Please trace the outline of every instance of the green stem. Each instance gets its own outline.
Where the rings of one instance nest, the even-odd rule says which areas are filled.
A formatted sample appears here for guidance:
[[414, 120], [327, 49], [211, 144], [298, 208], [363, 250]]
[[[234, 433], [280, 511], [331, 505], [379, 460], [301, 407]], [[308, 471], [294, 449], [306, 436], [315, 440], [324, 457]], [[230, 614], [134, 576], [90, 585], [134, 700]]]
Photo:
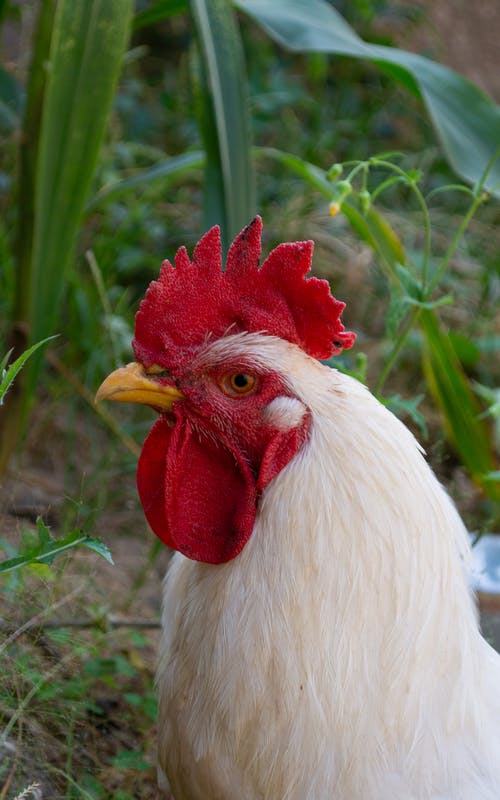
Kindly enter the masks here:
[[443, 274], [446, 270], [455, 251], [470, 222], [478, 208], [486, 200], [486, 195], [481, 192], [473, 198], [474, 199], [467, 213], [464, 217], [453, 238], [447, 250], [440, 266], [426, 288], [426, 298], [429, 297], [439, 282]]
[[375, 166], [382, 166], [387, 169], [391, 170], [402, 178], [413, 191], [417, 199], [423, 215], [425, 240], [424, 243], [424, 255], [421, 278], [424, 289], [427, 281], [428, 270], [431, 248], [431, 224], [428, 209], [423, 195], [416, 182], [410, 178], [406, 172], [396, 165], [388, 161], [374, 157], [370, 159], [370, 163]]
[[408, 318], [391, 352], [379, 376], [375, 386], [375, 394], [380, 395], [383, 387], [398, 357], [400, 352], [407, 340], [409, 334], [421, 312], [421, 308], [415, 307]]

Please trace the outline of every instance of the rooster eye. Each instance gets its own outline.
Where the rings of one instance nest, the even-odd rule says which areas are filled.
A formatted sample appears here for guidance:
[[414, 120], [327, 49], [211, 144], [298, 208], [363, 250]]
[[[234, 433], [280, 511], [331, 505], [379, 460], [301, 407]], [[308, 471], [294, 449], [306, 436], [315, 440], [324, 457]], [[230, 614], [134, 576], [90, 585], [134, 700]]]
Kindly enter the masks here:
[[226, 375], [221, 382], [221, 389], [228, 395], [232, 397], [246, 395], [250, 393], [254, 390], [256, 383], [255, 376], [242, 372]]

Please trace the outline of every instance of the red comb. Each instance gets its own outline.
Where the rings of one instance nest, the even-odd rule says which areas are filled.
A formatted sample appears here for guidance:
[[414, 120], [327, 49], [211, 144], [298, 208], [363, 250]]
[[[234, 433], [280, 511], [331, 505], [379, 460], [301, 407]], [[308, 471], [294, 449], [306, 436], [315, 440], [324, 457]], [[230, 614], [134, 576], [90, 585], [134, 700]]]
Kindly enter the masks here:
[[183, 361], [187, 351], [196, 348], [208, 339], [242, 331], [261, 332], [280, 337], [298, 345], [312, 357], [326, 359], [352, 346], [356, 335], [345, 330], [339, 318], [346, 305], [332, 297], [327, 281], [305, 277], [311, 266], [314, 243], [310, 241], [281, 244], [271, 252], [260, 267], [262, 220], [258, 215], [234, 240], [228, 252], [226, 270], [222, 273], [222, 258], [219, 226], [214, 227], [205, 234], [195, 248], [192, 262], [183, 246], [177, 252], [174, 268], [169, 261], [163, 262], [159, 279], [151, 283], [137, 313], [133, 346], [136, 358], [147, 365], [164, 362], [167, 354], [170, 367]]

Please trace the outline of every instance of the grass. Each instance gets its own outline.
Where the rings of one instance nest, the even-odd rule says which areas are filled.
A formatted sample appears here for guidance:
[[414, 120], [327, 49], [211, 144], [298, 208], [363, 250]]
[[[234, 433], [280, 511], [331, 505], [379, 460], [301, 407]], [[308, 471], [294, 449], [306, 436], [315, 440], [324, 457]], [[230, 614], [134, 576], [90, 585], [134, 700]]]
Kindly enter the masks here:
[[[1, 627], [0, 730], [0, 797], [11, 798], [31, 783], [39, 783], [45, 798], [113, 798], [156, 797], [154, 755], [156, 701], [152, 685], [158, 636], [161, 575], [166, 565], [166, 552], [161, 553], [153, 566], [148, 561], [148, 534], [140, 511], [132, 501], [134, 479], [123, 453], [113, 459], [116, 442], [98, 429], [88, 432], [89, 412], [79, 410], [78, 432], [64, 431], [67, 440], [72, 438], [74, 479], [64, 478], [62, 452], [69, 442], [60, 442], [61, 451], [52, 454], [58, 466], [51, 482], [43, 484], [36, 452], [31, 451], [22, 477], [3, 486], [14, 513], [0, 516], [3, 531], [0, 547], [7, 556], [21, 544], [27, 545], [34, 536], [33, 525], [20, 515], [31, 514], [29, 492], [35, 490], [39, 507], [44, 494], [53, 526], [60, 531], [74, 524], [100, 531], [114, 549], [115, 568], [90, 552], [61, 557], [50, 564], [38, 564], [5, 575], [0, 586]], [[42, 430], [60, 434], [75, 418], [57, 419], [36, 419], [28, 438], [28, 453]], [[106, 473], [110, 482], [101, 493], [96, 474], [86, 480], [85, 472], [95, 470], [91, 455], [99, 448], [101, 455], [99, 479]], [[106, 510], [95, 520], [95, 504]], [[112, 490], [114, 480], [122, 484], [119, 493]], [[58, 400], [48, 404], [51, 413], [57, 408]]]

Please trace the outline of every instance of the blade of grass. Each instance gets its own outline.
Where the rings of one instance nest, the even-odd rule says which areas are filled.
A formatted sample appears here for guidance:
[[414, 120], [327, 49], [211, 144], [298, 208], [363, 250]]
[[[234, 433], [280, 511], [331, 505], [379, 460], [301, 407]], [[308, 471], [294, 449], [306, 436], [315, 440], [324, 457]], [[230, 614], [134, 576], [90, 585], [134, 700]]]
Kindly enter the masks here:
[[92, 211], [103, 202], [114, 198], [131, 189], [145, 187], [157, 180], [167, 178], [176, 178], [181, 177], [191, 170], [199, 169], [205, 165], [205, 155], [200, 151], [190, 151], [183, 154], [162, 160], [150, 167], [142, 170], [121, 180], [103, 186], [89, 202], [86, 208], [87, 213]]
[[35, 344], [29, 348], [22, 354], [6, 369], [5, 368], [10, 352], [5, 358], [0, 366], [0, 406], [2, 405], [5, 395], [9, 389], [16, 377], [23, 367], [28, 359], [42, 346], [55, 337], [53, 336], [45, 339]]
[[486, 495], [495, 500], [500, 500], [500, 489], [495, 483], [486, 479], [487, 475], [495, 472], [498, 465], [495, 456], [492, 437], [488, 422], [482, 415], [482, 409], [471, 389], [469, 383], [448, 337], [444, 332], [434, 312], [420, 308], [419, 322], [424, 338], [423, 363], [427, 381], [436, 403], [442, 412], [447, 432], [462, 460], [472, 476], [483, 489]]

